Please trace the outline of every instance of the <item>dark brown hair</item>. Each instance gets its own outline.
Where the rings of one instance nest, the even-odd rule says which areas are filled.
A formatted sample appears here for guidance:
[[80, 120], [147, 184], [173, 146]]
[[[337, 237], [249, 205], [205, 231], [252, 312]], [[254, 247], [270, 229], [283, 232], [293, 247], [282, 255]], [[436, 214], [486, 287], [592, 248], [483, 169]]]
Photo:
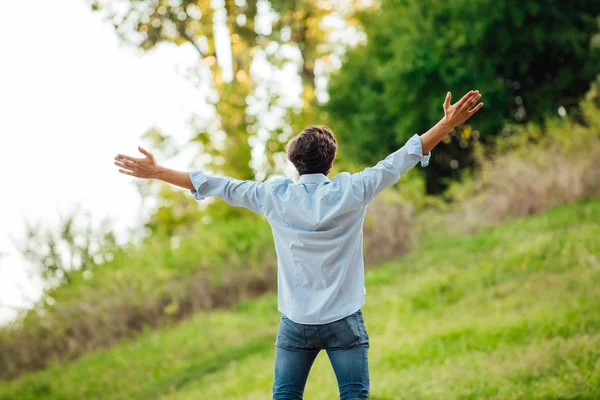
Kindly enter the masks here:
[[337, 151], [337, 142], [331, 129], [326, 126], [320, 125], [308, 127], [290, 141], [287, 146], [287, 152], [288, 158], [296, 168], [300, 175], [316, 173], [328, 174]]

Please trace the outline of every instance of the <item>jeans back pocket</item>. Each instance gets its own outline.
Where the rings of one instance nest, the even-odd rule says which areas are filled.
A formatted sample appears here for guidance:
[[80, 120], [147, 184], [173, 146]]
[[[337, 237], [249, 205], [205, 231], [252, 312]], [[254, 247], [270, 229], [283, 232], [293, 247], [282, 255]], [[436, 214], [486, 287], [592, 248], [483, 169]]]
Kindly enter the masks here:
[[290, 348], [298, 348], [304, 346], [306, 343], [306, 338], [304, 329], [303, 325], [296, 323], [290, 320], [286, 317], [282, 315], [279, 327], [276, 340], [276, 346]]
[[359, 321], [356, 313], [329, 324], [333, 342], [335, 346], [345, 349], [358, 345], [361, 341], [361, 330], [359, 327]]

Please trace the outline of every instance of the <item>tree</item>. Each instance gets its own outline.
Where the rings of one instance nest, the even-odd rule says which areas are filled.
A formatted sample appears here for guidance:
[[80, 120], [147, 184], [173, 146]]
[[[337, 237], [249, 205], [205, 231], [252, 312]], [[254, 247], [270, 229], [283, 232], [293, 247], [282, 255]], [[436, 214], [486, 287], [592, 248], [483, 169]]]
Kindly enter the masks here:
[[74, 210], [68, 213], [60, 216], [57, 228], [43, 227], [39, 223], [33, 224], [26, 221], [26, 240], [21, 243], [17, 243], [17, 247], [23, 256], [37, 268], [42, 279], [51, 286], [70, 283], [72, 274], [79, 270], [87, 271], [113, 258], [113, 252], [117, 250], [116, 240], [108, 220], [104, 220], [98, 227], [94, 228], [90, 215]]
[[[336, 29], [326, 23], [326, 15], [342, 23], [342, 29], [355, 36], [359, 30], [354, 15], [360, 1], [344, 0], [333, 1], [313, 0], [153, 0], [106, 1], [92, 0], [92, 8], [104, 12], [124, 40], [144, 50], [150, 50], [165, 42], [177, 45], [191, 45], [198, 53], [201, 62], [193, 74], [194, 80], [206, 88], [207, 98], [214, 108], [214, 116], [207, 120], [193, 120], [198, 133], [191, 140], [201, 144], [201, 151], [213, 156], [210, 169], [242, 179], [253, 179], [257, 173], [263, 177], [274, 170], [272, 154], [282, 150], [282, 143], [299, 127], [290, 125], [306, 119], [298, 117], [311, 107], [318, 91], [316, 83], [319, 77], [326, 76], [333, 68], [330, 55], [345, 52], [347, 37], [332, 38], [330, 34]], [[262, 147], [269, 162], [261, 169], [251, 166], [252, 157], [249, 142], [254, 143], [254, 147]], [[282, 84], [273, 80], [273, 75], [285, 69], [297, 71], [297, 76]], [[288, 91], [297, 84], [300, 88], [298, 99], [290, 100]]]
[[556, 113], [562, 106], [567, 113], [573, 111], [600, 69], [600, 48], [589, 43], [597, 30], [600, 2], [581, 0], [568, 1], [460, 0], [449, 2], [430, 0], [385, 0], [378, 11], [362, 16], [369, 44], [357, 48], [349, 53], [339, 74], [333, 78], [330, 87], [330, 101], [325, 108], [329, 113], [344, 148], [357, 161], [371, 163], [393, 151], [415, 133], [421, 133], [442, 116], [442, 103], [447, 91], [451, 91], [456, 98], [472, 88], [483, 92], [485, 107], [471, 123], [453, 132], [434, 153], [432, 165], [426, 170], [428, 192], [438, 192], [444, 188], [443, 178], [458, 176], [459, 168], [471, 165], [472, 140], [481, 134], [485, 141], [500, 132], [504, 122], [542, 122], [545, 116]]
[[[282, 155], [285, 143], [293, 133], [314, 122], [314, 118], [322, 112], [315, 107], [319, 93], [323, 98], [323, 81], [339, 63], [340, 56], [351, 41], [360, 39], [360, 28], [354, 16], [360, 1], [348, 0], [220, 0], [127, 0], [92, 0], [92, 8], [105, 14], [124, 41], [148, 52], [162, 43], [193, 47], [197, 53], [199, 62], [189, 73], [190, 80], [204, 89], [206, 103], [212, 107], [212, 115], [207, 118], [194, 117], [191, 121], [196, 133], [190, 138], [190, 143], [199, 145], [199, 152], [210, 157], [210, 161], [202, 167], [209, 172], [225, 174], [240, 179], [262, 179], [272, 173], [281, 171], [285, 164]], [[157, 206], [146, 225], [152, 232], [170, 235], [185, 234], [199, 217], [198, 208], [181, 192], [168, 187], [144, 183], [139, 193], [156, 196]], [[217, 200], [209, 207], [211, 220], [245, 217], [250, 217], [245, 209], [227, 207]], [[170, 146], [164, 135], [152, 129], [144, 137], [153, 143], [152, 148]]]

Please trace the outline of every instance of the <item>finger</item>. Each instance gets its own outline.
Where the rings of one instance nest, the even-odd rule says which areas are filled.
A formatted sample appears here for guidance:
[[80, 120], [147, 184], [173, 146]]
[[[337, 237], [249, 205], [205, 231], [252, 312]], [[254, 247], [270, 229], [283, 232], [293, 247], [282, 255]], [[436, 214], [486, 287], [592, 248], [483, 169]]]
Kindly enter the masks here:
[[470, 91], [464, 95], [455, 105], [455, 107], [461, 107], [473, 96], [475, 92], [474, 91]]
[[444, 107], [445, 109], [449, 107], [451, 102], [451, 93], [449, 92], [447, 92], [447, 95], [444, 102]]
[[122, 169], [119, 169], [118, 171], [123, 174], [130, 175], [130, 176], [134, 176], [133, 172], [131, 171], [126, 170]]
[[479, 95], [479, 93], [475, 91], [460, 105], [460, 109], [464, 110], [468, 110], [472, 108], [472, 107], [476, 102], [476, 100]]
[[477, 93], [468, 101], [468, 102], [465, 107], [465, 108], [469, 110], [473, 108], [474, 105], [478, 103], [482, 96], [481, 94]]
[[144, 160], [140, 158], [137, 158], [121, 154], [118, 154], [115, 158], [115, 160], [121, 161], [126, 160], [132, 161], [134, 162]]
[[138, 150], [143, 154], [148, 157], [151, 157], [152, 156], [151, 153], [150, 153], [146, 150], [140, 146], [138, 146]]
[[474, 114], [478, 111], [483, 107], [484, 103], [480, 103], [476, 105], [473, 109], [469, 111], [469, 114]]
[[124, 168], [126, 168], [132, 170], [134, 165], [132, 162], [124, 160], [125, 161], [115, 161], [114, 164], [119, 167]]

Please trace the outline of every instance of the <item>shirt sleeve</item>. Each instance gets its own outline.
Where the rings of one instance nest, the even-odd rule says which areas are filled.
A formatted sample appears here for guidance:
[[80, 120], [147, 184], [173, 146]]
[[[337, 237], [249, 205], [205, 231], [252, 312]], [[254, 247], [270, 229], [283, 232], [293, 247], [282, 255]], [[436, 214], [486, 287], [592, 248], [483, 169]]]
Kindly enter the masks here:
[[379, 193], [388, 187], [396, 183], [402, 175], [411, 169], [415, 165], [420, 162], [422, 167], [427, 167], [431, 156], [431, 152], [423, 156], [422, 144], [419, 135], [415, 134], [407, 142], [404, 146], [381, 161], [373, 167], [368, 168], [361, 172], [351, 176], [351, 182], [354, 195], [364, 204], [368, 203]]
[[190, 191], [197, 200], [202, 200], [206, 197], [211, 196], [217, 196], [231, 205], [235, 206], [244, 207], [258, 214], [264, 214], [265, 198], [266, 191], [264, 182], [239, 180], [228, 177], [220, 177], [208, 175], [201, 171], [192, 171], [188, 174], [195, 189]]

